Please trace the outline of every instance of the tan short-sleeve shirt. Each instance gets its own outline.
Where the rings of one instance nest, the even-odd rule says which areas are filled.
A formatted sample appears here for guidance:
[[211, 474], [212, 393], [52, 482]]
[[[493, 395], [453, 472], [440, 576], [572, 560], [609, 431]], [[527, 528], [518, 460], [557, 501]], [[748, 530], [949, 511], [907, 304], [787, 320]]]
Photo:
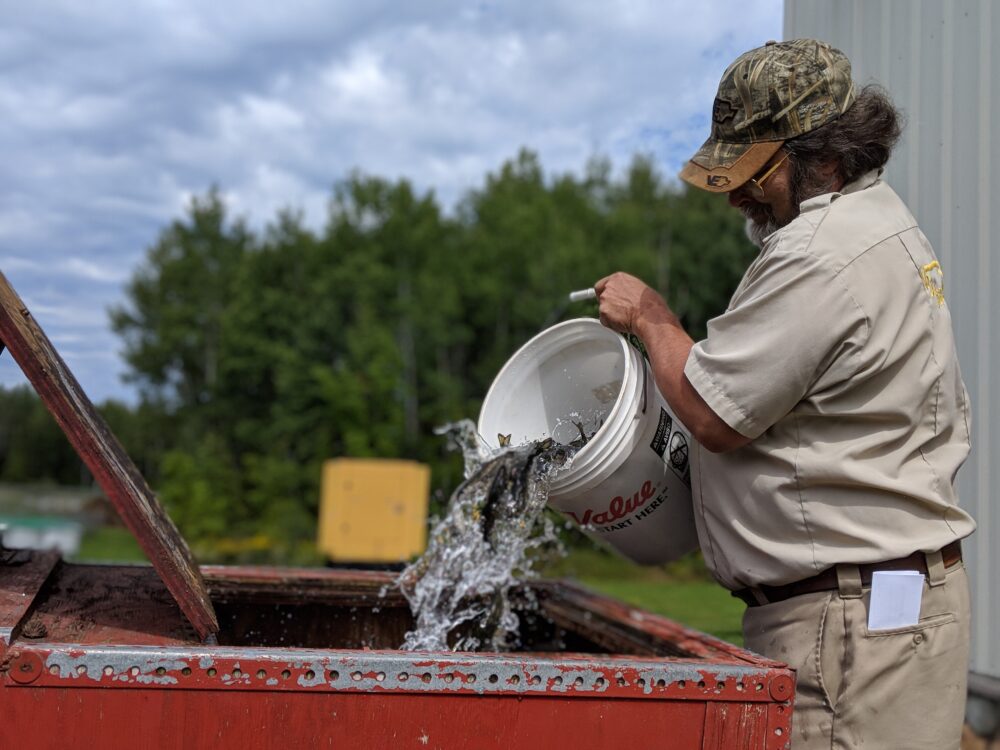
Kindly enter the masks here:
[[973, 532], [976, 523], [958, 505], [953, 480], [969, 452], [969, 406], [955, 351], [950, 315], [943, 294], [943, 273], [926, 238], [899, 196], [873, 172], [842, 190], [802, 202], [800, 216], [767, 238], [759, 255], [749, 267], [726, 312], [709, 322], [707, 338], [693, 346], [684, 374], [713, 410], [736, 431], [754, 440], [743, 448], [717, 455], [698, 447], [693, 453], [692, 474], [696, 520], [705, 561], [723, 584], [733, 589], [756, 584], [781, 584], [809, 577], [837, 563], [867, 563], [903, 557], [917, 550], [934, 551]]

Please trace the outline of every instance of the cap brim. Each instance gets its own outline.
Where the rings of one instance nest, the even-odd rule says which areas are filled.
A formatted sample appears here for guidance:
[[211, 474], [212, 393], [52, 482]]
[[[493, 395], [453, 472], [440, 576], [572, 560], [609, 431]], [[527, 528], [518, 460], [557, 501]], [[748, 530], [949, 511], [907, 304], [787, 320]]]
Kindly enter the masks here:
[[784, 142], [783, 140], [752, 143], [729, 143], [717, 142], [709, 139], [683, 168], [679, 174], [680, 178], [697, 188], [716, 193], [730, 192], [740, 187], [763, 167], [780, 148]]

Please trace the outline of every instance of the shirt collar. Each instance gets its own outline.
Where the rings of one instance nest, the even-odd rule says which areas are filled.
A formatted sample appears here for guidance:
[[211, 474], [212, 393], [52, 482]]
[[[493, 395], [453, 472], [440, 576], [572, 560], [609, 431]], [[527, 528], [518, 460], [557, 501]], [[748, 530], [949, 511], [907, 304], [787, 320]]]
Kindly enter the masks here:
[[840, 191], [827, 193], [807, 199], [800, 204], [800, 213], [805, 213], [811, 210], [826, 207], [834, 200], [842, 195], [858, 192], [873, 186], [878, 182], [883, 169], [876, 169], [868, 172], [842, 187]]

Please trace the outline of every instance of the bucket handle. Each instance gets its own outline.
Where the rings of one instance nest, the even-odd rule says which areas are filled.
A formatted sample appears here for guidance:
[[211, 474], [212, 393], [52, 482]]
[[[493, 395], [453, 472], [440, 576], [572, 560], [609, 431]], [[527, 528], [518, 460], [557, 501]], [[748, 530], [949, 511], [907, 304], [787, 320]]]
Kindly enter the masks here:
[[645, 416], [647, 409], [647, 399], [649, 367], [646, 360], [642, 360], [641, 364], [643, 372], [643, 397], [641, 413]]
[[647, 393], [649, 369], [648, 364], [648, 355], [642, 342], [636, 335], [631, 333], [626, 334], [622, 334], [626, 341], [642, 355], [643, 386], [643, 396], [641, 413], [645, 416], [647, 409]]

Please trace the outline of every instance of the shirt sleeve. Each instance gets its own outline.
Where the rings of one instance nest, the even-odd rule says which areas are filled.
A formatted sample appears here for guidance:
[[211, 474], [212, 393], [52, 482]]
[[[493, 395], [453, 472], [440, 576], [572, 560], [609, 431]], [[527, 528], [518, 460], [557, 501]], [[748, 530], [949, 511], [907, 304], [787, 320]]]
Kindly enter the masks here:
[[868, 319], [838, 274], [825, 262], [807, 252], [774, 250], [751, 268], [727, 312], [709, 321], [707, 337], [693, 346], [684, 370], [689, 381], [716, 414], [737, 432], [752, 439], [758, 437], [806, 397], [821, 376], [847, 377], [853, 359], [868, 336]]

